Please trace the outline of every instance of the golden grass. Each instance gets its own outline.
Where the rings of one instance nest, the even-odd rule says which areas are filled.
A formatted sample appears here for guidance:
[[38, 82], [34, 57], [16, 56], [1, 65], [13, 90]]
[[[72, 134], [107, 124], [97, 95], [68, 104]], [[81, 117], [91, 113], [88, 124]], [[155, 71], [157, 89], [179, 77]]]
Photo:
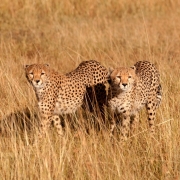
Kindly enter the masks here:
[[[134, 179], [180, 179], [180, 125], [179, 121], [180, 115], [180, 20], [180, 4], [178, 0], [169, 0], [165, 1], [159, 0], [146, 1], [142, 0], [135, 1], [125, 0], [116, 1], [112, 0], [76, 1], [72, 0], [63, 1], [53, 0], [17, 0], [13, 1], [3, 0], [0, 4], [0, 97], [1, 101], [0, 110], [1, 128], [0, 141], [0, 179], [96, 179], [100, 180], [111, 179], [125, 180]], [[81, 126], [75, 131], [69, 128], [65, 129], [67, 133], [65, 139], [59, 139], [54, 131], [54, 127], [49, 130], [48, 137], [34, 147], [29, 145], [34, 135], [38, 122], [38, 111], [36, 105], [36, 100], [33, 90], [28, 84], [24, 75], [23, 65], [40, 62], [48, 63], [56, 70], [63, 73], [71, 71], [83, 60], [94, 59], [99, 61], [105, 66], [129, 66], [140, 60], [148, 60], [156, 64], [160, 72], [163, 89], [163, 100], [157, 114], [156, 127], [156, 133], [153, 140], [149, 136], [145, 111], [141, 113], [140, 127], [134, 137], [128, 139], [124, 146], [115, 137], [113, 145], [108, 136], [110, 131], [102, 125], [102, 130], [98, 133], [91, 122], [99, 119], [88, 113], [84, 117], [79, 110], [76, 120]], [[85, 130], [85, 125], [89, 127], [89, 135]]]

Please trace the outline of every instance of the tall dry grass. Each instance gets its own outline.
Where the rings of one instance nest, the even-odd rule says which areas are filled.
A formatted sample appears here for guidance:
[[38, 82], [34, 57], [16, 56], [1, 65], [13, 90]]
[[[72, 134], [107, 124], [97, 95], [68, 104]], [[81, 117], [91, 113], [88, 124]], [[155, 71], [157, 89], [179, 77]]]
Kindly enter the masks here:
[[[124, 0], [117, 1], [111, 0], [96, 0], [92, 1], [68, 0], [64, 1], [52, 0], [3, 0], [0, 4], [0, 115], [1, 122], [0, 127], [0, 179], [96, 179], [100, 180], [111, 179], [125, 180], [134, 179], [180, 179], [180, 125], [179, 121], [180, 115], [180, 20], [180, 2], [169, 0], [165, 1], [159, 0], [144, 1], [140, 0], [136, 1]], [[65, 139], [59, 139], [54, 131], [54, 127], [50, 129], [47, 138], [32, 148], [30, 143], [34, 136], [39, 118], [33, 89], [28, 85], [24, 75], [23, 65], [32, 63], [43, 62], [48, 63], [56, 70], [63, 73], [72, 71], [82, 60], [95, 59], [101, 62], [105, 67], [128, 66], [132, 65], [139, 60], [148, 60], [156, 64], [160, 72], [163, 89], [163, 100], [157, 114], [156, 127], [156, 133], [153, 140], [149, 136], [145, 110], [141, 112], [140, 126], [134, 137], [129, 138], [123, 146], [118, 140], [118, 135], [114, 139], [113, 145], [109, 138], [109, 130], [102, 124], [101, 131], [96, 131], [92, 121], [100, 121], [97, 117], [79, 109], [77, 116], [72, 119], [80, 124], [75, 130], [67, 126]], [[85, 130], [88, 125], [89, 135]]]

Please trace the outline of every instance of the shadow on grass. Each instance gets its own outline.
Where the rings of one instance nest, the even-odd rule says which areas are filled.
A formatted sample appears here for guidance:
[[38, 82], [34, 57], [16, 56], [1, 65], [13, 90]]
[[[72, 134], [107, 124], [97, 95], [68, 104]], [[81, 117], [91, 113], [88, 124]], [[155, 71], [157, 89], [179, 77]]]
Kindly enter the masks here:
[[35, 126], [38, 126], [39, 124], [39, 115], [35, 112], [31, 111], [27, 108], [25, 108], [25, 109], [14, 112], [0, 119], [0, 135], [8, 136], [14, 134], [19, 133], [23, 133], [24, 131], [29, 132], [33, 130], [34, 130]]

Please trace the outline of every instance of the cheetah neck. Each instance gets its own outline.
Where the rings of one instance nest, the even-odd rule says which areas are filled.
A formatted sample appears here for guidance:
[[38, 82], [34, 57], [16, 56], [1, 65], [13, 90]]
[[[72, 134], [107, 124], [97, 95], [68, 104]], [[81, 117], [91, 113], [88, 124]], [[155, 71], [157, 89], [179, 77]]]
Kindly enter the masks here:
[[51, 85], [51, 84], [50, 80], [46, 80], [48, 81], [44, 82], [42, 87], [37, 87], [39, 88], [34, 87], [35, 93], [38, 101], [41, 101], [39, 100], [43, 99], [44, 96], [46, 96], [46, 93]]
[[134, 90], [133, 86], [132, 88], [131, 88], [127, 90], [122, 90], [120, 89], [118, 94], [117, 95], [118, 97], [123, 96], [127, 94], [132, 94]]

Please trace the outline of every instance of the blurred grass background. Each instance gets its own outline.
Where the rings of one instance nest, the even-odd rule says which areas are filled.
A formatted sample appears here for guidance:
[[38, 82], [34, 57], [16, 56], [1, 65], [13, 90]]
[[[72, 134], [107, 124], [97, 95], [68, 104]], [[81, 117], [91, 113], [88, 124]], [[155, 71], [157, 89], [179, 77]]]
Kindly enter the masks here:
[[[149, 1], [141, 0], [134, 1], [126, 0], [91, 0], [61, 0], [2, 0], [0, 4], [0, 121], [0, 179], [96, 179], [100, 180], [111, 179], [125, 180], [134, 179], [168, 179], [180, 179], [180, 146], [179, 142], [180, 136], [180, 126], [179, 122], [180, 114], [180, 10], [180, 0], [153, 0]], [[163, 100], [157, 114], [156, 127], [156, 134], [153, 140], [149, 136], [145, 110], [141, 113], [140, 126], [136, 135], [126, 142], [124, 146], [115, 137], [113, 145], [108, 137], [109, 131], [105, 128], [99, 133], [90, 125], [93, 119], [98, 121], [98, 117], [92, 115], [87, 112], [87, 116], [81, 116], [81, 109], [76, 119], [82, 126], [75, 132], [71, 129], [66, 129], [67, 135], [63, 140], [58, 138], [54, 128], [50, 129], [48, 137], [35, 147], [27, 146], [34, 134], [38, 123], [38, 112], [36, 99], [33, 90], [28, 84], [25, 78], [23, 65], [34, 63], [49, 63], [51, 67], [63, 74], [74, 69], [82, 60], [96, 59], [105, 67], [130, 66], [140, 60], [148, 60], [155, 63], [160, 72], [163, 91]], [[90, 131], [88, 135], [85, 130], [85, 123], [89, 123]]]

